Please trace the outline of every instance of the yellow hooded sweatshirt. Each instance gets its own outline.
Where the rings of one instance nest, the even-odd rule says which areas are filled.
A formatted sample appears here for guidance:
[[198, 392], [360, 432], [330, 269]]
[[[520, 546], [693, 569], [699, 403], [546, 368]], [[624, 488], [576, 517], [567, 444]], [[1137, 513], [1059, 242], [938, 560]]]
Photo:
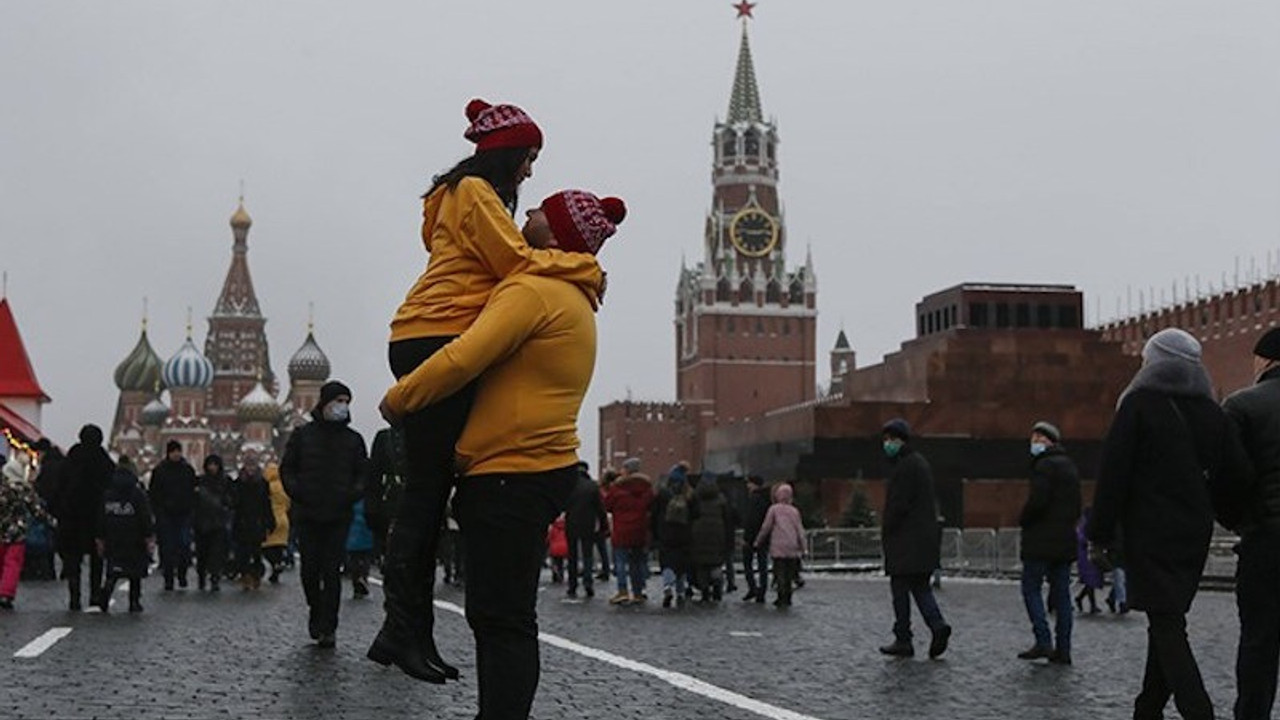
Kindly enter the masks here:
[[541, 472], [570, 466], [577, 462], [576, 419], [595, 367], [596, 327], [589, 286], [526, 273], [512, 276], [500, 283], [473, 325], [390, 388], [385, 399], [396, 413], [414, 412], [452, 394], [484, 372], [466, 427], [457, 444], [457, 466], [464, 475]]
[[594, 255], [532, 248], [528, 246], [515, 222], [490, 184], [481, 178], [465, 177], [452, 191], [446, 186], [439, 187], [424, 200], [422, 238], [430, 258], [427, 266], [397, 311], [391, 323], [391, 341], [462, 334], [476, 319], [499, 281], [517, 272], [556, 277], [587, 287], [594, 306], [601, 292], [602, 274]]

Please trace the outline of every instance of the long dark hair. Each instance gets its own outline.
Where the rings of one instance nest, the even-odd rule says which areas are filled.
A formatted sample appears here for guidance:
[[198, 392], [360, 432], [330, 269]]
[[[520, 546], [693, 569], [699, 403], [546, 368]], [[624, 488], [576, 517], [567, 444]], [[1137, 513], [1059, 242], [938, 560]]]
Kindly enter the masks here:
[[478, 177], [487, 181], [494, 189], [513, 216], [517, 207], [518, 193], [517, 172], [529, 156], [530, 148], [519, 148], [502, 148], [479, 151], [459, 162], [449, 170], [433, 178], [432, 185], [422, 197], [426, 198], [442, 186], [446, 186], [453, 191], [464, 177]]

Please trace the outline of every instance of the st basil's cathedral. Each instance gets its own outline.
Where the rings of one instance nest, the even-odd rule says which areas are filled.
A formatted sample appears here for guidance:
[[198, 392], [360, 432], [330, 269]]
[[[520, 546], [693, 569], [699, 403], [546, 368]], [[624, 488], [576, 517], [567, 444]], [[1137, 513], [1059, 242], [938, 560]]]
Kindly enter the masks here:
[[233, 237], [232, 261], [209, 321], [203, 351], [196, 345], [189, 320], [185, 342], [165, 361], [150, 344], [145, 319], [136, 345], [116, 368], [113, 379], [120, 392], [109, 441], [112, 450], [133, 457], [144, 472], [162, 459], [168, 441], [180, 442], [185, 456], [197, 465], [209, 453], [219, 454], [227, 465], [238, 464], [246, 454], [255, 454], [263, 461], [280, 456], [291, 430], [305, 423], [318, 398], [320, 388], [330, 376], [330, 362], [315, 340], [311, 327], [287, 366], [289, 390], [282, 398], [278, 377], [272, 372], [264, 317], [254, 290], [247, 260], [249, 230], [253, 222], [241, 202], [230, 220]]

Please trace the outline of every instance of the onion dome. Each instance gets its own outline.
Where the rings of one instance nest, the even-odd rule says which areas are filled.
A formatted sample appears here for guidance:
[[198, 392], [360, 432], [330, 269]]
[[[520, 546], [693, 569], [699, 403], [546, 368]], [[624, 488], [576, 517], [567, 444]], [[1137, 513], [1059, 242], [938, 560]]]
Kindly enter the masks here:
[[145, 426], [157, 427], [163, 424], [170, 414], [170, 409], [158, 396], [145, 406], [141, 412], [141, 423]]
[[313, 381], [322, 382], [328, 379], [331, 371], [330, 363], [327, 357], [315, 341], [313, 333], [309, 331], [305, 341], [301, 347], [297, 350], [288, 363], [288, 373], [291, 381]]
[[236, 410], [238, 419], [244, 422], [267, 422], [273, 424], [280, 418], [281, 408], [278, 402], [265, 388], [260, 379], [253, 389], [238, 402]]
[[162, 361], [150, 344], [144, 327], [136, 345], [130, 353], [115, 369], [114, 380], [117, 387], [123, 391], [139, 391], [152, 392], [162, 381]]
[[243, 199], [242, 197], [236, 210], [230, 218], [230, 224], [233, 229], [247, 229], [251, 226], [252, 221], [243, 204]]
[[187, 342], [164, 364], [162, 375], [164, 385], [172, 389], [183, 388], [208, 388], [213, 381], [214, 369], [212, 363], [199, 352], [188, 333]]

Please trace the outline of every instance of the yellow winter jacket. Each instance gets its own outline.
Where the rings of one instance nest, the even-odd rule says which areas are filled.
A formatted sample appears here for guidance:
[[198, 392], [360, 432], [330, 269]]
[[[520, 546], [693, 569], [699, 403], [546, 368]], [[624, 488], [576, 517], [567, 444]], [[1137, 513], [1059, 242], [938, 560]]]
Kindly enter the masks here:
[[397, 413], [413, 412], [453, 394], [484, 372], [466, 427], [457, 444], [457, 468], [466, 475], [508, 472], [538, 472], [570, 466], [577, 462], [576, 419], [595, 366], [596, 328], [589, 287], [538, 275], [518, 274], [499, 283], [474, 325], [390, 388], [385, 399]]
[[593, 254], [534, 249], [528, 246], [508, 211], [490, 184], [481, 178], [466, 177], [452, 190], [445, 186], [439, 187], [424, 200], [422, 238], [430, 258], [427, 266], [397, 311], [391, 323], [391, 341], [461, 334], [475, 321], [496, 285], [506, 277], [520, 272], [557, 277], [589, 288], [592, 303], [596, 303], [602, 291], [602, 273]]
[[287, 546], [289, 535], [289, 519], [290, 499], [284, 489], [278, 465], [274, 462], [268, 464], [264, 470], [264, 477], [268, 484], [269, 493], [272, 510], [275, 521], [275, 528], [262, 543], [262, 547], [280, 547]]

